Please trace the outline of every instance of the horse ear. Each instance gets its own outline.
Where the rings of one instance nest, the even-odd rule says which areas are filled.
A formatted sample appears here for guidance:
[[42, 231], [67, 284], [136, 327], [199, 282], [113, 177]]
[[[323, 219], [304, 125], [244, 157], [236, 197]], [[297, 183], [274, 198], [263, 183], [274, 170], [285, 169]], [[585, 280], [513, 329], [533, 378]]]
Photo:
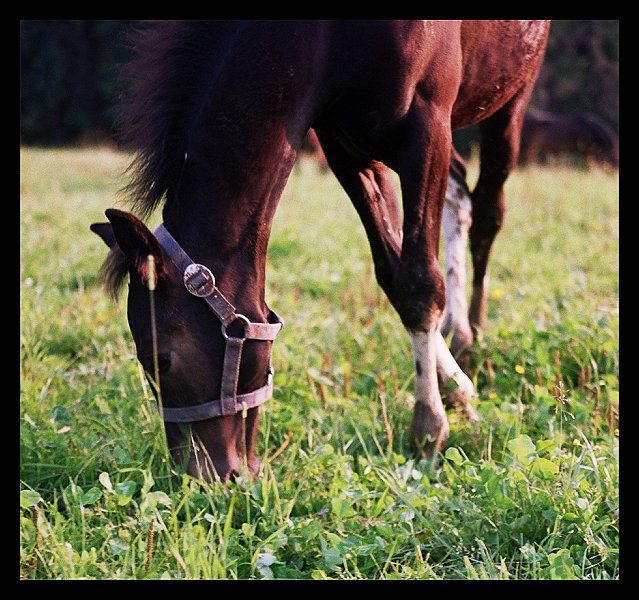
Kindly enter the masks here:
[[[111, 224], [96, 224], [110, 226], [114, 242], [121, 250], [145, 282], [148, 277], [148, 255], [153, 255], [157, 277], [161, 277], [167, 274], [167, 263], [164, 251], [153, 234], [140, 219], [130, 213], [116, 209], [108, 209], [104, 212]], [[109, 233], [104, 227], [98, 227], [97, 231], [92, 225], [92, 229], [111, 247]]]
[[113, 249], [117, 244], [111, 223], [94, 223], [90, 225], [90, 229], [100, 237], [110, 249]]

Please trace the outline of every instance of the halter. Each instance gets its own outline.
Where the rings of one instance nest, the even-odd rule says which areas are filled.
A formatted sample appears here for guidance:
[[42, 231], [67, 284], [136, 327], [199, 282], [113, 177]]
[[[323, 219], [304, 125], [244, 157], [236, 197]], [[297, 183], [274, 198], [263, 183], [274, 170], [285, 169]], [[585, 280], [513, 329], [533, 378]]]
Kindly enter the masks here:
[[[243, 345], [246, 339], [266, 341], [273, 341], [283, 326], [283, 322], [277, 314], [270, 310], [269, 323], [253, 323], [244, 315], [236, 312], [235, 308], [223, 295], [215, 284], [215, 277], [205, 265], [194, 263], [161, 223], [154, 231], [154, 235], [171, 260], [183, 275], [183, 282], [189, 293], [204, 300], [221, 323], [222, 334], [225, 341], [225, 350], [221, 383], [220, 398], [198, 405], [182, 407], [162, 407], [161, 412], [164, 422], [183, 423], [205, 420], [215, 417], [232, 415], [260, 405], [270, 398], [273, 392], [273, 373], [272, 364], [269, 365], [267, 384], [253, 392], [237, 395], [237, 388]], [[243, 334], [240, 338], [228, 333], [228, 326], [237, 321], [243, 321]]]

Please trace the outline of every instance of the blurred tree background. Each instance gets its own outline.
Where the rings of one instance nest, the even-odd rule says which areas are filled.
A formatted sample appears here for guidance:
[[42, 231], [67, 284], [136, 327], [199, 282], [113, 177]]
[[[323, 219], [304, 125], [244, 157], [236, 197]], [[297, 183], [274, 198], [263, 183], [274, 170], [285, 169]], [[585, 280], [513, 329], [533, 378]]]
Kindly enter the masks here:
[[[20, 140], [23, 144], [48, 146], [107, 142], [112, 140], [114, 111], [119, 89], [116, 65], [130, 57], [125, 35], [138, 21], [126, 20], [25, 20], [20, 23], [21, 62], [20, 66], [21, 86], [20, 103], [21, 111]], [[619, 129], [619, 20], [556, 20], [552, 24], [546, 57], [530, 107], [558, 112], [589, 111], [601, 117], [618, 133]], [[471, 128], [456, 135], [455, 141], [462, 152], [474, 136]]]
[[21, 119], [20, 134], [22, 144], [54, 146], [83, 143], [99, 143], [107, 141], [113, 133], [114, 109], [118, 92], [118, 79], [115, 65], [129, 57], [125, 34], [136, 21], [108, 20], [23, 20], [20, 24], [20, 72], [21, 84], [20, 97]]

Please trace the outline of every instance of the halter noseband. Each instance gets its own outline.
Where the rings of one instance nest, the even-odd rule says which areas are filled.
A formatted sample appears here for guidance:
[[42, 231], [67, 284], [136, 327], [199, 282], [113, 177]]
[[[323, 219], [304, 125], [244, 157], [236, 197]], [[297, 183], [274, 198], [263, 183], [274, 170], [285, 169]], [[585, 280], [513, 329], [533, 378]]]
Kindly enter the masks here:
[[[277, 314], [270, 310], [269, 323], [260, 323], [250, 322], [246, 316], [236, 312], [235, 308], [223, 295], [215, 285], [215, 277], [206, 266], [194, 262], [161, 223], [154, 231], [154, 235], [183, 276], [183, 282], [189, 293], [206, 301], [210, 308], [221, 323], [222, 334], [225, 340], [225, 350], [221, 383], [220, 398], [198, 405], [182, 407], [162, 407], [161, 412], [164, 422], [182, 423], [206, 420], [215, 417], [232, 415], [260, 405], [272, 396], [273, 388], [273, 371], [271, 364], [269, 368], [267, 384], [253, 392], [237, 395], [237, 387], [243, 346], [245, 339], [268, 341], [274, 340], [283, 326], [283, 322]], [[244, 331], [241, 338], [228, 334], [227, 327], [236, 321], [244, 321]]]

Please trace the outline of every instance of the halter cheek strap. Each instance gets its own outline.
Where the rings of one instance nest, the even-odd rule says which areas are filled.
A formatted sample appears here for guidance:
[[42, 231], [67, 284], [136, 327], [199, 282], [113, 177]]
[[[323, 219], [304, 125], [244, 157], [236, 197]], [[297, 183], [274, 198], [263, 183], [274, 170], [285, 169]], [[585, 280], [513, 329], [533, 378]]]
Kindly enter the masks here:
[[[165, 422], [181, 423], [205, 420], [214, 417], [232, 415], [260, 405], [272, 396], [273, 388], [273, 370], [270, 364], [269, 368], [267, 384], [253, 392], [237, 395], [237, 387], [244, 341], [248, 339], [264, 341], [273, 341], [283, 326], [283, 320], [271, 310], [268, 323], [255, 323], [236, 311], [235, 307], [225, 298], [215, 284], [215, 277], [206, 266], [194, 262], [161, 223], [153, 233], [179, 271], [183, 273], [183, 282], [189, 293], [206, 301], [209, 306], [221, 323], [222, 334], [225, 340], [225, 350], [221, 383], [220, 398], [203, 404], [183, 407], [162, 407], [161, 412]], [[237, 321], [243, 322], [243, 333], [241, 337], [229, 334], [226, 329]]]

